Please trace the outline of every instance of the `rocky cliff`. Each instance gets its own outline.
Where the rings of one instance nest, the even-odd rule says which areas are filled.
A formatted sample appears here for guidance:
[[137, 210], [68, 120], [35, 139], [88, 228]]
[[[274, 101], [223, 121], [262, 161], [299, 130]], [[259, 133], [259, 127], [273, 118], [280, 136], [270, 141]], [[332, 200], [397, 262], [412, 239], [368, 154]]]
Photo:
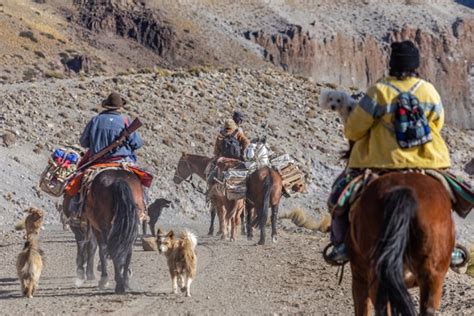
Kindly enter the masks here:
[[263, 48], [263, 57], [267, 60], [287, 71], [312, 77], [317, 81], [333, 82], [345, 86], [352, 86], [364, 89], [385, 74], [389, 51], [389, 45], [392, 41], [409, 39], [414, 41], [420, 49], [422, 56], [422, 64], [420, 70], [420, 75], [435, 84], [443, 98], [445, 104], [447, 108], [447, 120], [466, 128], [474, 128], [474, 110], [470, 92], [469, 76], [471, 67], [474, 63], [474, 18], [469, 20], [458, 19], [452, 25], [442, 27], [435, 33], [430, 32], [417, 28], [406, 26], [398, 30], [392, 30], [386, 33], [381, 41], [372, 35], [349, 36], [343, 33], [321, 38], [314, 36], [308, 31], [297, 25], [290, 25], [285, 29], [272, 34], [264, 31], [248, 31], [243, 34], [245, 38], [254, 42]]

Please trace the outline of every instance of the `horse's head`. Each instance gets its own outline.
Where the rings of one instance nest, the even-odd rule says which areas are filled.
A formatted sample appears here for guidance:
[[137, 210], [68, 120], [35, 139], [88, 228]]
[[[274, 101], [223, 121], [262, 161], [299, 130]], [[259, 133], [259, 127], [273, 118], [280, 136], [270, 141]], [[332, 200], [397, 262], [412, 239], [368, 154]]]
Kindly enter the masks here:
[[186, 153], [183, 153], [179, 161], [173, 178], [173, 182], [176, 184], [180, 184], [180, 183], [188, 178], [192, 173], [192, 171], [187, 160], [188, 158]]

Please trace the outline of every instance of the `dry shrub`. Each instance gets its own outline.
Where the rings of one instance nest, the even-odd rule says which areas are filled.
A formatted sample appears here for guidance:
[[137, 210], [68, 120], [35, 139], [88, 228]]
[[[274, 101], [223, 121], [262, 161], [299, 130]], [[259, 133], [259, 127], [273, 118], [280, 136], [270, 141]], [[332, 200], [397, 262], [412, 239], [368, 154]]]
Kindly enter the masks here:
[[473, 245], [470, 249], [470, 261], [469, 261], [466, 273], [467, 274], [472, 277], [474, 277], [474, 247]]
[[282, 219], [290, 219], [296, 226], [301, 227], [315, 231], [318, 230], [322, 232], [326, 232], [329, 230], [330, 222], [330, 216], [326, 214], [321, 219], [319, 223], [314, 220], [314, 219], [307, 217], [303, 209], [299, 208], [295, 208], [289, 213], [282, 214], [279, 218]]

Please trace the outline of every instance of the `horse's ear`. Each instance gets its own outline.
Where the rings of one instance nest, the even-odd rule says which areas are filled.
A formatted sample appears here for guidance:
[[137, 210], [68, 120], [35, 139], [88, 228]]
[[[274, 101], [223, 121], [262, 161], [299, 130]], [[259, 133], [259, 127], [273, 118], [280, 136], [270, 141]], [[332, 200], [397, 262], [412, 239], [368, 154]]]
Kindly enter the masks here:
[[171, 230], [167, 235], [168, 238], [173, 239], [174, 237], [174, 232]]

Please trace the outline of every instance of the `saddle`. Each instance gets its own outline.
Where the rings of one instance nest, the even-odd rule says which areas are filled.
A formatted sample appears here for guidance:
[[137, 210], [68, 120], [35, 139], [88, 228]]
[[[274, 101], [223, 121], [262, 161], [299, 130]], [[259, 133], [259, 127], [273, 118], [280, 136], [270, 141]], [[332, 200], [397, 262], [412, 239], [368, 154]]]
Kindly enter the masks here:
[[[339, 216], [345, 213], [356, 199], [362, 194], [364, 188], [380, 176], [392, 172], [400, 172], [400, 170], [379, 170], [375, 171], [371, 169], [366, 169], [361, 172], [356, 170], [349, 170], [338, 177], [333, 185], [333, 190], [328, 201], [328, 207], [335, 216]], [[470, 185], [460, 178], [446, 171], [430, 169], [409, 169], [401, 172], [413, 172], [425, 174], [434, 178], [444, 186], [450, 196], [453, 205], [453, 209], [457, 214], [463, 218], [467, 217], [474, 206], [474, 191]]]
[[141, 184], [146, 187], [149, 188], [153, 179], [153, 176], [145, 171], [135, 166], [129, 164], [116, 162], [110, 162], [108, 163], [104, 163], [96, 164], [77, 174], [74, 178], [70, 180], [65, 189], [65, 193], [72, 197], [76, 195], [79, 191], [83, 185], [87, 187], [87, 183], [92, 183], [93, 178], [99, 173], [105, 170], [110, 169], [124, 169], [134, 173], [140, 180]]

